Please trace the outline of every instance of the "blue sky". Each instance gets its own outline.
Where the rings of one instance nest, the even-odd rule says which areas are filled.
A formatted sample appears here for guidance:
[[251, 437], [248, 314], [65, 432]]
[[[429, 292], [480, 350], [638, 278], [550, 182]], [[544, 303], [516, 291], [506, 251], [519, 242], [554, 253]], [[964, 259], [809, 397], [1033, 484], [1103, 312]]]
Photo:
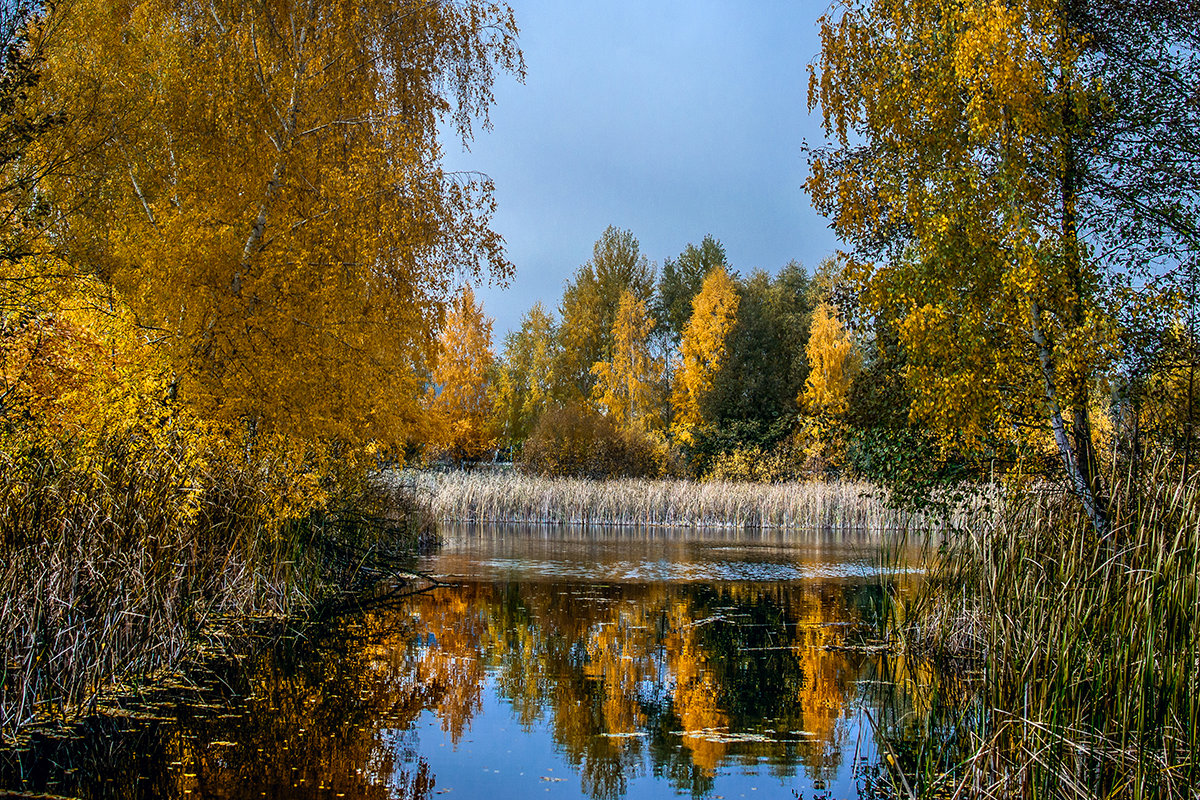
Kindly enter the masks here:
[[524, 86], [507, 75], [497, 81], [492, 131], [478, 131], [469, 153], [456, 142], [447, 142], [445, 167], [484, 172], [495, 181], [498, 206], [493, 227], [504, 236], [516, 273], [507, 288], [483, 287], [478, 293], [495, 324], [496, 345], [537, 299], [555, 308], [565, 282], [591, 255], [592, 244], [609, 224], [633, 231], [644, 252], [658, 266], [710, 232], [724, 243], [732, 266], [744, 274], [757, 267], [775, 271], [794, 258], [811, 270], [838, 245], [825, 220], [814, 212], [802, 187], [807, 171], [802, 144], [822, 142], [818, 116], [807, 114], [807, 65], [819, 49], [815, 22], [828, 4], [769, 0], [641, 0], [513, 0], [528, 72]]

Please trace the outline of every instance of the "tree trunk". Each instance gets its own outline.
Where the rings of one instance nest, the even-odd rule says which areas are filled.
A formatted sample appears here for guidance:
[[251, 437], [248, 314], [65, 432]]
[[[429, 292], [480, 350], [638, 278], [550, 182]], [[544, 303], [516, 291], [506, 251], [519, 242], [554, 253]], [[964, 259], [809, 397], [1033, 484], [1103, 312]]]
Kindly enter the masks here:
[[261, 247], [270, 209], [281, 188], [288, 152], [294, 142], [301, 99], [301, 83], [306, 76], [308, 60], [304, 53], [307, 36], [307, 23], [299, 28], [298, 32], [293, 18], [293, 29], [295, 61], [292, 87], [287, 111], [282, 122], [280, 133], [275, 142], [278, 153], [278, 157], [264, 191], [264, 195], [244, 246], [241, 260], [231, 282], [231, 290], [235, 297], [241, 295], [243, 271], [248, 273], [251, 259]]
[[[1068, 299], [1067, 319], [1075, 331], [1082, 331], [1087, 324], [1084, 300], [1085, 291], [1081, 250], [1078, 235], [1077, 205], [1081, 179], [1078, 160], [1077, 140], [1080, 121], [1077, 114], [1069, 75], [1063, 75], [1062, 121], [1061, 232], [1063, 253], [1071, 295]], [[1071, 376], [1069, 404], [1072, 409], [1071, 443], [1059, 443], [1060, 451], [1073, 445], [1074, 474], [1071, 478], [1097, 533], [1103, 537], [1108, 531], [1108, 501], [1104, 489], [1099, 460], [1093, 442], [1088, 405], [1090, 387], [1087, 375], [1077, 369]], [[1054, 367], [1041, 323], [1040, 309], [1034, 303], [1036, 337], [1048, 396], [1054, 395]], [[1075, 25], [1079, 11], [1077, 2], [1068, 0], [1065, 10], [1063, 38], [1070, 38], [1070, 27]], [[1057, 415], [1057, 426], [1063, 425], [1061, 409], [1057, 400], [1051, 397], [1052, 413]], [[1056, 442], [1060, 433], [1056, 429]]]
[[1094, 460], [1094, 450], [1091, 445], [1086, 409], [1080, 418], [1078, 410], [1073, 421], [1081, 419], [1085, 427], [1083, 431], [1075, 429], [1069, 437], [1057, 392], [1055, 368], [1052, 350], [1044, 333], [1041, 310], [1037, 302], [1030, 299], [1031, 334], [1037, 347], [1047, 405], [1058, 452], [1074, 493], [1080, 500], [1096, 534], [1102, 538], [1108, 537], [1110, 530], [1107, 505], [1097, 492], [1095, 484], [1081, 466], [1076, 447], [1082, 436], [1087, 435], [1089, 457]]

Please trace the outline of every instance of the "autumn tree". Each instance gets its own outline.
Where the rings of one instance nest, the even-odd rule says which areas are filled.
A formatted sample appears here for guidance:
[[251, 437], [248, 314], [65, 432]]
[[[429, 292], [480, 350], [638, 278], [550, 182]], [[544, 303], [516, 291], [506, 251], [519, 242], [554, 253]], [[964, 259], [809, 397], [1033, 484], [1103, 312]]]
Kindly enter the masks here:
[[1109, 361], [1111, 340], [1095, 265], [1081, 239], [1078, 211], [1091, 117], [1098, 99], [1080, 71], [1082, 38], [1062, 2], [1027, 0], [1018, 3], [858, 0], [821, 19], [822, 51], [811, 73], [810, 106], [820, 105], [833, 147], [813, 153], [807, 189], [843, 239], [856, 247], [851, 269], [861, 284], [867, 304], [894, 319], [909, 357], [907, 371], [915, 415], [937, 430], [978, 440], [997, 432], [1028, 431], [1039, 418], [1049, 424], [1064, 471], [1098, 532], [1108, 532], [1107, 511], [1088, 410], [1092, 381]]
[[680, 347], [680, 365], [675, 375], [671, 401], [673, 416], [671, 431], [678, 442], [688, 445], [695, 443], [697, 430], [702, 423], [701, 402], [709, 391], [725, 357], [727, 337], [735, 322], [740, 298], [733, 280], [723, 267], [717, 267], [705, 278], [700, 291], [694, 298], [691, 317], [684, 331]]
[[811, 330], [806, 350], [809, 367], [809, 372], [803, 391], [798, 399], [802, 406], [812, 415], [842, 416], [847, 412], [850, 388], [859, 367], [853, 341], [838, 319], [835, 309], [827, 303], [822, 303], [814, 310]]
[[553, 369], [556, 356], [556, 327], [553, 319], [541, 303], [537, 302], [522, 318], [520, 329], [506, 335], [498, 369], [496, 406], [499, 431], [509, 447], [519, 446], [530, 433], [537, 418], [553, 405], [554, 389]]
[[496, 72], [523, 70], [512, 13], [505, 5], [475, 0], [219, 2], [202, 6], [170, 0], [82, 0], [53, 6], [54, 43], [47, 51], [43, 101], [67, 114], [73, 170], [54, 179], [47, 195], [69, 224], [60, 238], [68, 257], [108, 281], [171, 354], [174, 396], [212, 417], [304, 437], [400, 442], [413, 432], [421, 390], [418, 377], [433, 353], [432, 336], [456, 274], [509, 272], [500, 237], [490, 229], [491, 184], [443, 171], [438, 126], [448, 120], [464, 141], [471, 137], [473, 118], [486, 122]]
[[579, 269], [565, 287], [560, 309], [560, 352], [556, 369], [562, 384], [562, 400], [591, 397], [596, 380], [591, 368], [596, 362], [611, 361], [613, 348], [613, 329], [622, 295], [627, 292], [643, 302], [650, 300], [654, 286], [654, 268], [640, 251], [639, 242], [631, 232], [610, 226], [594, 245], [592, 258]]
[[430, 452], [448, 457], [456, 463], [480, 460], [495, 447], [493, 398], [488, 379], [494, 362], [491, 340], [492, 320], [484, 315], [481, 303], [477, 305], [472, 290], [466, 286], [452, 303], [445, 324], [438, 337], [437, 360], [426, 395], [429, 418], [428, 448]]
[[592, 396], [617, 425], [637, 430], [648, 430], [658, 427], [661, 421], [661, 392], [662, 362], [651, 355], [649, 344], [650, 335], [655, 326], [644, 301], [638, 299], [627, 290], [621, 296], [612, 332], [613, 345], [611, 360], [598, 362], [591, 368], [597, 382]]
[[676, 259], [665, 258], [659, 278], [654, 306], [654, 310], [660, 330], [667, 336], [672, 347], [677, 348], [692, 311], [692, 300], [700, 290], [704, 279], [713, 269], [719, 266], [729, 269], [725, 247], [710, 234], [705, 236], [699, 246], [689, 243]]
[[735, 322], [728, 335], [726, 357], [701, 405], [706, 431], [711, 431], [715, 439], [703, 448], [715, 453], [742, 446], [771, 447], [782, 437], [790, 433], [798, 411], [797, 398], [807, 374], [805, 350], [812, 310], [812, 289], [808, 275], [798, 263], [790, 262], [775, 277], [758, 270], [738, 283], [739, 302]]

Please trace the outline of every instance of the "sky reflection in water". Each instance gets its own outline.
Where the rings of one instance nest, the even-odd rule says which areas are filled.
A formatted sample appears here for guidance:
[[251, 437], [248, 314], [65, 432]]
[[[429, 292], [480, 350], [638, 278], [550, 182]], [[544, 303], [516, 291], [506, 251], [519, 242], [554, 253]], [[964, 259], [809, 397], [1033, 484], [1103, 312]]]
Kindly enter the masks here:
[[859, 709], [882, 676], [877, 657], [828, 649], [853, 639], [878, 601], [879, 540], [865, 534], [815, 533], [806, 535], [709, 533], [685, 543], [670, 531], [595, 533], [450, 529], [447, 545], [420, 566], [452, 584], [342, 621], [299, 642], [218, 665], [204, 687], [157, 693], [135, 710], [145, 718], [97, 720], [84, 740], [43, 740], [27, 753], [0, 758], [0, 786], [84, 797], [177, 797], [565, 798], [661, 797], [667, 795], [726, 798], [873, 796], [869, 766], [878, 762], [874, 739]]

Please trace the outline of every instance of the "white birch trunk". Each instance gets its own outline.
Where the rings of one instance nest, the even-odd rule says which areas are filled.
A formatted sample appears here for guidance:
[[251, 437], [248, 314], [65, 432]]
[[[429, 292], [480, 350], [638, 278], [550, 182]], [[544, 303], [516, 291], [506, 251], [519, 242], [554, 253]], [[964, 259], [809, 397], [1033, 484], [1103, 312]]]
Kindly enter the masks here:
[[1107, 517], [1101, 510], [1099, 501], [1080, 468], [1069, 438], [1057, 396], [1054, 361], [1051, 349], [1043, 330], [1041, 310], [1036, 301], [1030, 299], [1031, 336], [1037, 346], [1047, 404], [1050, 414], [1053, 432], [1059, 455], [1072, 486], [1072, 490], [1081, 501], [1097, 535], [1103, 538], [1109, 535], [1109, 527]]
[[243, 273], [249, 271], [250, 261], [260, 248], [265, 232], [271, 207], [279, 193], [286, 167], [287, 156], [295, 138], [301, 93], [301, 85], [307, 71], [307, 59], [303, 53], [307, 35], [307, 27], [301, 27], [295, 37], [295, 64], [292, 87], [287, 112], [284, 118], [281, 133], [275, 142], [279, 154], [265, 189], [263, 197], [243, 249], [242, 257], [231, 284], [231, 291], [236, 297], [241, 295]]

